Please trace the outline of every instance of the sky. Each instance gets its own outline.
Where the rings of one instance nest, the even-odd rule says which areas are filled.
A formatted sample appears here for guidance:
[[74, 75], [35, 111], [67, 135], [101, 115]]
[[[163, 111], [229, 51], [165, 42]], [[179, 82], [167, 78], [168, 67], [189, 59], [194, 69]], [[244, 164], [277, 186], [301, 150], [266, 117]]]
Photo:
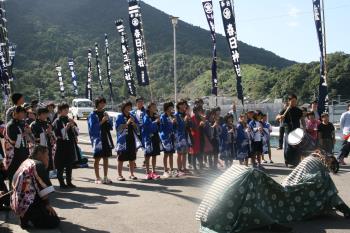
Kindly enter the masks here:
[[[319, 61], [320, 54], [314, 21], [313, 14], [312, 0], [234, 0], [235, 8], [238, 39], [251, 45], [271, 51], [282, 57], [299, 62]], [[327, 53], [342, 51], [350, 54], [350, 13], [350, 0], [325, 0], [325, 10], [327, 41]], [[180, 17], [180, 19], [186, 22], [205, 29], [209, 28], [204, 13], [201, 0], [142, 0], [145, 2], [159, 9], [168, 14]], [[219, 0], [213, 0], [215, 21], [217, 32], [224, 34], [219, 5]], [[210, 37], [208, 33], [208, 41]]]

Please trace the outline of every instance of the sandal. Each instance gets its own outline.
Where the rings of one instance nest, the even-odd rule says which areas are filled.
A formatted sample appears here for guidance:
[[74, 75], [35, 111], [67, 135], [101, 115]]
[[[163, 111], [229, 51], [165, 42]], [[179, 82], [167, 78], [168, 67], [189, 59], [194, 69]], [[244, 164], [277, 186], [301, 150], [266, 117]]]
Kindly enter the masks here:
[[126, 180], [123, 176], [119, 176], [121, 177], [118, 177], [118, 181], [125, 181]]
[[106, 177], [105, 177], [102, 182], [104, 184], [112, 184], [113, 182], [109, 179]]
[[128, 177], [132, 180], [137, 180], [138, 178], [134, 176], [133, 176]]
[[95, 184], [102, 184], [102, 182], [101, 178], [97, 178], [95, 181]]

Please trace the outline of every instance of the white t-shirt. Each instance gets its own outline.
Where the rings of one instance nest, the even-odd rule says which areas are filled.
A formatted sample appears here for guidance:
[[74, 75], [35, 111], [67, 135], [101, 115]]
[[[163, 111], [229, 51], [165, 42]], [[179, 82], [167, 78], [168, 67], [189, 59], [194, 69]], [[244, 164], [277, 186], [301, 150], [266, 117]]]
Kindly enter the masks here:
[[343, 135], [349, 135], [350, 133], [350, 111], [348, 111], [346, 112], [341, 115], [340, 122], [340, 127], [342, 131]]

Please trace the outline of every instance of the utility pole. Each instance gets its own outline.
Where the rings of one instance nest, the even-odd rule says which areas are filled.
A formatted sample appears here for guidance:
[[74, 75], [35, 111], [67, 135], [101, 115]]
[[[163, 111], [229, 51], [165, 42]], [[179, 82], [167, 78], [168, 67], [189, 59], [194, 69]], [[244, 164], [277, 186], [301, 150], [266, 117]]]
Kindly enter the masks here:
[[176, 54], [177, 50], [176, 52], [176, 25], [177, 27], [179, 17], [171, 16], [171, 19], [173, 27], [173, 32], [174, 50], [174, 101], [176, 105], [177, 99], [177, 69]]

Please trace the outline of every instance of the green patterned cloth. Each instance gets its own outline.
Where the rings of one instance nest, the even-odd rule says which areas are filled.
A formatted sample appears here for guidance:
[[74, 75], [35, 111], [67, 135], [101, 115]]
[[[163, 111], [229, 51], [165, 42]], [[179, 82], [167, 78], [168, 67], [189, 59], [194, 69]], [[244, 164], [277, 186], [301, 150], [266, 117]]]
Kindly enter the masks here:
[[327, 170], [319, 158], [310, 156], [301, 162], [299, 166], [280, 184], [276, 182], [265, 173], [255, 169], [242, 166], [233, 166], [214, 182], [202, 202], [197, 212], [196, 219], [201, 221], [200, 232], [206, 233], [243, 232], [276, 223], [287, 223], [311, 218], [332, 211], [333, 207], [343, 204], [343, 202], [338, 195], [338, 192]]

